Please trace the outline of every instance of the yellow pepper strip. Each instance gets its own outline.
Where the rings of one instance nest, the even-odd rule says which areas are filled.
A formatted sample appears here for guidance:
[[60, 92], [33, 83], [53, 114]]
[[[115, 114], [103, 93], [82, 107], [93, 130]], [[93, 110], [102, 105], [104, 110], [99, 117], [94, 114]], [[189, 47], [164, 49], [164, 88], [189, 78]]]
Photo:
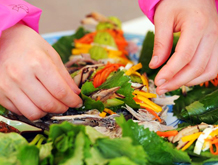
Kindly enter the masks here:
[[105, 108], [104, 111], [105, 112], [111, 115], [113, 114], [117, 114], [115, 112], [107, 108]]
[[140, 63], [139, 63], [135, 65], [130, 68], [130, 69], [125, 72], [126, 75], [130, 75], [134, 72], [137, 71], [137, 70], [142, 68], [142, 64]]
[[192, 140], [190, 141], [180, 150], [184, 151], [188, 148], [193, 144], [195, 140]]
[[198, 132], [190, 135], [185, 136], [181, 138], [183, 142], [195, 140], [200, 136], [202, 132]]
[[84, 49], [90, 49], [92, 46], [93, 45], [80, 43], [75, 43], [75, 47], [77, 48]]
[[133, 93], [134, 94], [140, 95], [145, 97], [148, 98], [155, 98], [158, 96], [156, 94], [144, 92], [144, 91], [135, 90]]
[[107, 113], [103, 111], [104, 112], [102, 112], [98, 115], [101, 117], [106, 117], [106, 115]]
[[72, 53], [73, 55], [77, 55], [83, 53], [88, 53], [89, 51], [89, 49], [72, 49]]
[[134, 63], [126, 58], [124, 58], [117, 56], [111, 57], [113, 56], [108, 56], [109, 58], [113, 58], [116, 62], [117, 63], [123, 64], [126, 65], [128, 63]]
[[215, 130], [210, 133], [210, 136], [215, 137], [213, 136], [218, 135], [218, 129]]
[[147, 91], [149, 91], [149, 85], [147, 77], [143, 74], [141, 75], [141, 79], [143, 83], [143, 86], [144, 84], [147, 88]]
[[141, 77], [141, 74], [138, 72], [135, 71], [130, 74], [132, 75], [136, 75], [140, 77]]
[[142, 107], [148, 108], [154, 111], [152, 107], [149, 105], [144, 103], [138, 102], [136, 100], [136, 103], [140, 105]]
[[162, 110], [162, 108], [158, 105], [153, 102], [147, 98], [140, 95], [136, 95], [136, 96], [138, 99], [143, 101], [143, 102], [151, 107], [150, 109], [154, 110], [156, 112], [161, 112]]
[[121, 56], [122, 54], [122, 52], [118, 50], [114, 50], [106, 49], [107, 53], [108, 51], [108, 56]]

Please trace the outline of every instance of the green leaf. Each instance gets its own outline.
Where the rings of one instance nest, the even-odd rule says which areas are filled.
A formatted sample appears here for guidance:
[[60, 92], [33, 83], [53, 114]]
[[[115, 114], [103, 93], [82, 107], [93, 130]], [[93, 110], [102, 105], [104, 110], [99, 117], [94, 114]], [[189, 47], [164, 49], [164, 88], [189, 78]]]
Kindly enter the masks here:
[[140, 165], [142, 165], [146, 163], [146, 155], [141, 145], [133, 145], [132, 143], [132, 139], [131, 139], [128, 137], [125, 138], [120, 138], [110, 139], [108, 138], [98, 139], [96, 144], [98, 149], [104, 158], [111, 159], [124, 156], [127, 157], [134, 162]]
[[85, 110], [98, 109], [101, 113], [104, 109], [104, 104], [100, 101], [96, 101], [92, 99], [87, 95], [89, 95], [93, 92], [99, 89], [94, 87], [92, 82], [87, 82], [85, 83], [84, 83], [81, 89], [81, 94], [83, 101], [83, 106], [79, 109], [81, 110]]
[[110, 165], [128, 165], [126, 164], [131, 165], [138, 165], [132, 161], [127, 157], [120, 157], [118, 158], [112, 159], [109, 164]]
[[123, 134], [123, 137], [129, 137], [133, 140], [133, 144], [136, 145], [142, 145], [148, 157], [149, 162], [153, 164], [158, 165], [172, 164], [182, 162], [189, 162], [191, 161], [188, 155], [184, 152], [176, 149], [172, 144], [165, 141], [154, 132], [149, 130], [148, 128], [146, 129], [145, 130], [143, 126], [140, 126], [136, 123], [135, 123], [131, 120], [126, 121], [124, 117], [122, 116], [118, 118], [116, 118], [117, 123], [121, 126]]
[[[185, 116], [181, 116], [181, 111], [186, 108], [185, 107], [198, 100], [210, 93], [217, 89], [216, 87], [211, 87], [205, 88], [207, 87], [194, 86], [194, 88], [192, 90], [188, 91], [186, 95], [183, 95], [181, 92], [180, 95], [179, 99], [175, 100], [175, 105], [173, 107], [173, 112], [175, 116], [177, 116], [178, 119], [184, 120]], [[188, 121], [189, 117], [187, 117], [186, 121]]]
[[92, 127], [88, 126], [85, 127], [85, 132], [86, 134], [89, 138], [93, 145], [95, 143], [98, 138], [104, 138], [108, 137], [104, 135], [99, 132]]
[[39, 150], [36, 146], [32, 145], [25, 145], [21, 147], [18, 151], [17, 158], [21, 163], [23, 165], [38, 165], [39, 163]]
[[74, 47], [74, 39], [78, 39], [82, 37], [89, 32], [87, 31], [82, 27], [79, 27], [75, 33], [76, 34], [74, 34], [70, 36], [64, 36], [60, 38], [57, 42], [52, 45], [55, 50], [57, 51], [61, 58], [64, 64], [65, 63], [70, 60], [69, 59], [69, 58], [72, 53], [71, 52]]
[[84, 151], [84, 147], [85, 143], [84, 134], [83, 132], [79, 132], [77, 136], [76, 135], [75, 144], [74, 154], [68, 158], [65, 162], [59, 164], [62, 165], [67, 165], [72, 164], [79, 165], [83, 165]]
[[0, 115], [7, 115], [8, 114], [8, 110], [1, 105], [0, 106]]
[[[144, 39], [142, 48], [139, 59], [139, 62], [142, 63], [143, 68], [142, 68], [140, 72], [142, 73], [146, 73], [150, 79], [154, 79], [154, 78], [159, 70], [162, 68], [160, 67], [157, 69], [150, 69], [149, 66], [150, 61], [153, 53], [154, 41], [154, 33], [150, 31], [146, 34], [146, 35], [145, 39]], [[174, 53], [175, 49], [177, 43], [179, 38], [178, 36], [174, 36], [173, 40], [173, 44], [172, 48], [171, 55]], [[166, 62], [163, 64], [164, 65]]]
[[181, 118], [182, 116], [183, 120], [187, 120], [190, 124], [190, 122], [193, 123], [198, 124], [202, 122], [209, 123], [207, 124], [212, 124], [218, 121], [218, 115], [217, 117], [218, 109], [218, 89], [214, 91], [213, 92], [206, 95], [197, 101], [194, 102], [184, 108], [181, 113]]
[[140, 108], [138, 104], [137, 105], [133, 99], [134, 96], [132, 94], [134, 90], [135, 89], [131, 88], [131, 84], [129, 82], [130, 78], [127, 76], [125, 76], [123, 71], [118, 71], [110, 78], [104, 83], [100, 86], [99, 85], [99, 89], [107, 89], [120, 86], [120, 89], [116, 92], [125, 96], [125, 98], [124, 99], [120, 99], [124, 101], [124, 103], [128, 105], [134, 109], [136, 109]]
[[0, 157], [8, 157], [8, 155], [11, 155], [16, 152], [23, 146], [28, 145], [28, 143], [25, 138], [23, 138], [20, 134], [14, 133], [10, 133], [4, 134], [6, 133], [0, 133]]

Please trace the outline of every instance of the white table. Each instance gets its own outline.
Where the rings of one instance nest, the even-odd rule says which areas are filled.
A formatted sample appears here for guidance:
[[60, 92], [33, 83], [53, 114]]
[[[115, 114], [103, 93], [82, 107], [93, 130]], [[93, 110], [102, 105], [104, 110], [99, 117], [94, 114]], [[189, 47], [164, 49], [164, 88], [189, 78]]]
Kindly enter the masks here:
[[143, 35], [147, 34], [148, 31], [154, 31], [154, 26], [146, 16], [142, 16], [144, 17], [141, 17], [125, 22], [122, 23], [122, 29], [123, 29], [125, 33], [129, 33]]

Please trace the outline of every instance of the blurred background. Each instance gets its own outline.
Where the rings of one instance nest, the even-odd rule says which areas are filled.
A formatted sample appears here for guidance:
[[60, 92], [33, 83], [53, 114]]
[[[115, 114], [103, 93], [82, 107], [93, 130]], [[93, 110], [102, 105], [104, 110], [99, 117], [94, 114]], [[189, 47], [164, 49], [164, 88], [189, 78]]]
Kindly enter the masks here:
[[144, 16], [138, 5], [138, 0], [113, 0], [115, 1], [107, 0], [25, 0], [35, 6], [43, 10], [40, 21], [40, 34], [61, 31], [75, 30], [80, 24], [80, 22], [85, 16], [93, 11], [96, 11], [106, 16], [117, 16], [123, 22], [125, 22], [137, 18]]

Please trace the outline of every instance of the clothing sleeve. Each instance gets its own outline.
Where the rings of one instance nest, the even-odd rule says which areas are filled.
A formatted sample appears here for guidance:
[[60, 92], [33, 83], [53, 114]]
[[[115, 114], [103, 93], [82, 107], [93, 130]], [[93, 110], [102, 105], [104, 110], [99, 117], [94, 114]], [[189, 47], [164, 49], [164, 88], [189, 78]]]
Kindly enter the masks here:
[[42, 11], [40, 9], [29, 4], [23, 0], [0, 0], [0, 36], [2, 32], [2, 31], [6, 29], [11, 27], [19, 22], [21, 22], [35, 30], [37, 32], [39, 32], [39, 28], [38, 28], [40, 16]]
[[[154, 15], [156, 7], [156, 5], [161, 1], [159, 0], [138, 0], [139, 5], [142, 11], [148, 18], [153, 24], [154, 22]], [[215, 0], [216, 6], [218, 11], [218, 0]]]

